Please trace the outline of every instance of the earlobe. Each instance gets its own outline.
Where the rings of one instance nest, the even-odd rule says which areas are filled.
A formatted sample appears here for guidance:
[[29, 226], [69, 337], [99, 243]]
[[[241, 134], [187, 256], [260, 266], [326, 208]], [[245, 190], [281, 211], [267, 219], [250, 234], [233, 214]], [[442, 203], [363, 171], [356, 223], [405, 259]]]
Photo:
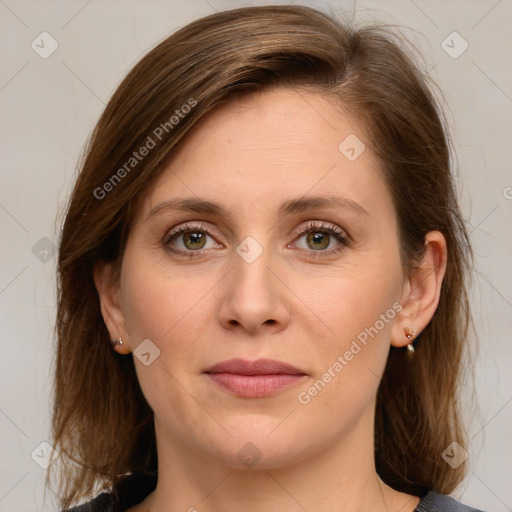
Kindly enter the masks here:
[[416, 331], [414, 338], [418, 337], [431, 320], [438, 306], [443, 279], [446, 271], [447, 259], [447, 249], [445, 237], [438, 231], [430, 231], [425, 238], [425, 254], [419, 265], [412, 270], [405, 284], [402, 301], [402, 309], [396, 319], [392, 332], [391, 345], [398, 347], [408, 346], [411, 342], [410, 337], [407, 336], [406, 332]]
[[[94, 265], [93, 272], [93, 276], [95, 284], [99, 297], [102, 316], [109, 333], [111, 342], [113, 347], [118, 353], [125, 354], [130, 352], [129, 340], [126, 329], [124, 316], [120, 305], [119, 296], [119, 281], [115, 278], [113, 264], [103, 262], [99, 262]], [[122, 344], [114, 341], [122, 339]]]

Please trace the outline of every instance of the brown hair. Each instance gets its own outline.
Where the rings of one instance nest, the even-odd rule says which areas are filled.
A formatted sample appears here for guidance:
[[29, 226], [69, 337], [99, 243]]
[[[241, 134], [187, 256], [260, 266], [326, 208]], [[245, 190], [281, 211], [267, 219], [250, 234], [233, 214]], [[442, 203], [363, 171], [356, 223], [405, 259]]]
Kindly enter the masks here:
[[[464, 476], [464, 464], [453, 470], [440, 455], [453, 440], [465, 447], [465, 438], [459, 418], [457, 392], [470, 316], [465, 284], [471, 251], [454, 190], [446, 123], [422, 75], [398, 39], [382, 27], [353, 28], [321, 12], [302, 6], [261, 6], [220, 12], [186, 25], [150, 51], [127, 75], [109, 102], [94, 131], [70, 201], [61, 236], [58, 270], [57, 342], [52, 430], [55, 448], [60, 452], [60, 505], [67, 507], [91, 494], [96, 487], [113, 488], [125, 474], [136, 472], [156, 473], [157, 462], [153, 414], [140, 389], [131, 356], [120, 356], [112, 350], [92, 276], [93, 265], [101, 260], [120, 263], [136, 205], [181, 141], [210, 110], [236, 94], [272, 87], [293, 87], [320, 93], [356, 116], [367, 132], [366, 144], [378, 158], [397, 212], [404, 268], [412, 268], [422, 258], [425, 236], [430, 230], [441, 230], [448, 243], [448, 262], [438, 309], [420, 337], [413, 360], [408, 361], [402, 349], [392, 349], [378, 393], [375, 424], [375, 460], [380, 477], [393, 488], [421, 496], [430, 488], [446, 494], [454, 489]], [[148, 143], [148, 136], [156, 143], [143, 159], [132, 161], [135, 151]]]

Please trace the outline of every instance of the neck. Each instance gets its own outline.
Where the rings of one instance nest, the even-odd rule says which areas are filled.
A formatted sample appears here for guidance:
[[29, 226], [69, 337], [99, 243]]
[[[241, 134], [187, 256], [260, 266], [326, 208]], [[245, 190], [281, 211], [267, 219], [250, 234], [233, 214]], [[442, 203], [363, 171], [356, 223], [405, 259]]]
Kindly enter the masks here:
[[158, 420], [155, 424], [158, 445], [159, 473], [156, 490], [136, 510], [152, 512], [217, 512], [229, 510], [243, 510], [247, 512], [302, 511], [306, 510], [325, 511], [356, 511], [389, 512], [393, 511], [412, 512], [420, 499], [395, 491], [382, 482], [375, 471], [373, 448], [373, 428], [366, 432], [360, 428], [355, 428], [349, 433], [327, 442], [324, 449], [284, 465], [265, 464], [263, 459], [251, 469], [238, 469], [226, 462], [222, 463], [201, 451], [196, 451], [179, 442], [166, 439], [164, 431], [158, 425]]

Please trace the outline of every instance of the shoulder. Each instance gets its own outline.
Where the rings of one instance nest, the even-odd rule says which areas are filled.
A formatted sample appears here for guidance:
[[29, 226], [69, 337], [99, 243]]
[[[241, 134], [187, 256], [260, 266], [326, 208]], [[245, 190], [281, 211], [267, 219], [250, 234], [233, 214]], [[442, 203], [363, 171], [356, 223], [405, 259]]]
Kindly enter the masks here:
[[440, 494], [434, 491], [429, 491], [421, 500], [414, 512], [484, 512], [482, 511], [463, 504], [451, 497], [446, 495]]

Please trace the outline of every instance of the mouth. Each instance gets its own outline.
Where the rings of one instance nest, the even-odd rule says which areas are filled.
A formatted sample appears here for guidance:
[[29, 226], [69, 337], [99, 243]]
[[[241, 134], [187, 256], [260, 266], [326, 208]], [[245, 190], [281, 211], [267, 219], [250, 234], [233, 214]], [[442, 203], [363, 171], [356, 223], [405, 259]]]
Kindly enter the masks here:
[[260, 359], [253, 361], [248, 361], [241, 359], [233, 359], [216, 364], [203, 372], [220, 388], [237, 396], [249, 398], [256, 398], [269, 396], [295, 385], [304, 380], [308, 376], [305, 372], [284, 362], [267, 359]]

